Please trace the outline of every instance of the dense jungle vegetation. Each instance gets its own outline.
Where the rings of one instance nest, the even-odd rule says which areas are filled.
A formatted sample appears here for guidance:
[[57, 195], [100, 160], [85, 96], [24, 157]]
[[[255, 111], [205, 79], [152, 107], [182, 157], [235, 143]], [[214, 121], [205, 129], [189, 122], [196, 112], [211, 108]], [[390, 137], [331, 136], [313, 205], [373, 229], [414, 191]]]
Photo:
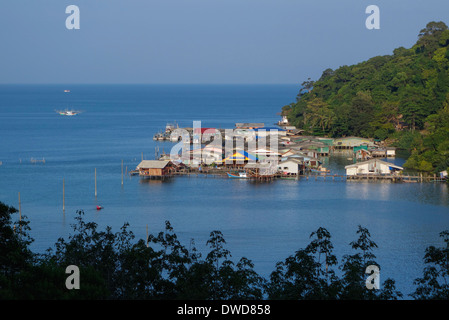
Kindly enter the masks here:
[[449, 164], [449, 30], [445, 22], [431, 22], [419, 32], [417, 43], [409, 49], [402, 47], [395, 49], [392, 55], [376, 56], [364, 62], [349, 66], [342, 66], [336, 70], [326, 69], [318, 81], [307, 80], [303, 82], [295, 103], [283, 107], [282, 113], [288, 116], [289, 122], [309, 134], [334, 137], [351, 136], [359, 136], [384, 140], [390, 145], [409, 150], [411, 155], [404, 167], [425, 172], [439, 172], [447, 169]]

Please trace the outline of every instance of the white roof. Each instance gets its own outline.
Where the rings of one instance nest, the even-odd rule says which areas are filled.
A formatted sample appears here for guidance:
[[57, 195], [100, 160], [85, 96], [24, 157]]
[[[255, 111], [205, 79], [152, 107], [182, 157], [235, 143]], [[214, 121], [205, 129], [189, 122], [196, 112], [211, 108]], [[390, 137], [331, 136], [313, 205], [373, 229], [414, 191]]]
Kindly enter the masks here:
[[392, 163], [384, 161], [377, 159], [371, 159], [366, 161], [353, 164], [345, 166], [345, 169], [350, 168], [357, 167], [374, 162], [377, 163], [386, 165], [390, 167], [397, 168], [395, 169], [403, 170], [403, 168]]
[[287, 158], [287, 160], [281, 161], [280, 164], [291, 162], [299, 164], [303, 164], [301, 163], [303, 162], [297, 159], [293, 159]]

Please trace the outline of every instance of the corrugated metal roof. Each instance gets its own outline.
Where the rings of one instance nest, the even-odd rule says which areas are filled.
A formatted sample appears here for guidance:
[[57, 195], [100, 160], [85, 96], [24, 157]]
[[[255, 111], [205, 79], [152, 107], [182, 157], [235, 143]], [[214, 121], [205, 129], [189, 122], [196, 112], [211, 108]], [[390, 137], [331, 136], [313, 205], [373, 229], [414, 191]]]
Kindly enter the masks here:
[[257, 131], [263, 131], [261, 130], [270, 131], [274, 130], [281, 131], [285, 131], [287, 130], [277, 127], [263, 127], [259, 128], [255, 128], [252, 130]]
[[264, 127], [264, 123], [237, 123], [236, 122], [235, 127], [239, 128], [246, 127]]
[[366, 164], [373, 163], [373, 162], [376, 163], [383, 164], [392, 168], [403, 170], [403, 168], [392, 163], [384, 161], [377, 159], [372, 159], [362, 162], [360, 162], [353, 164], [345, 166], [346, 169], [349, 168], [362, 166]]
[[137, 169], [143, 168], [146, 169], [162, 169], [166, 167], [171, 161], [167, 160], [143, 160], [137, 167]]
[[264, 162], [262, 163], [249, 163], [245, 165], [245, 168], [268, 168], [272, 166], [272, 164]]
[[292, 158], [288, 158], [285, 160], [283, 160], [279, 163], [281, 164], [289, 162], [293, 162], [298, 164], [302, 164], [303, 162], [303, 161], [296, 159]]

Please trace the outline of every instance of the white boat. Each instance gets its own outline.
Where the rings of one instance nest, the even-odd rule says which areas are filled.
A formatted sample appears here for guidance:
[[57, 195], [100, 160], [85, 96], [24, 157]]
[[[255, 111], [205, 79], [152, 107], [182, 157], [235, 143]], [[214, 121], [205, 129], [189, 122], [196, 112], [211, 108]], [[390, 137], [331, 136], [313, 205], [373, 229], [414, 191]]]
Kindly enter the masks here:
[[238, 179], [248, 179], [249, 177], [246, 172], [240, 172], [234, 173], [228, 172], [227, 174], [229, 178]]
[[57, 110], [55, 111], [61, 115], [68, 116], [73, 116], [78, 114], [82, 112], [81, 111], [69, 110]]

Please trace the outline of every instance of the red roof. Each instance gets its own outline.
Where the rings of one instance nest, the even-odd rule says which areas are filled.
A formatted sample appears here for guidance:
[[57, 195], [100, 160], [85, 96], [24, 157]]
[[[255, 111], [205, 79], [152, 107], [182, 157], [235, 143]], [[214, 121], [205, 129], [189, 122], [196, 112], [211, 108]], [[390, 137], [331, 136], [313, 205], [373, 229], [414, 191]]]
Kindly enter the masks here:
[[200, 131], [202, 135], [203, 134], [208, 130], [210, 130], [209, 134], [210, 133], [215, 133], [215, 130], [217, 129], [213, 128], [194, 128], [194, 133], [197, 134], [198, 134]]

